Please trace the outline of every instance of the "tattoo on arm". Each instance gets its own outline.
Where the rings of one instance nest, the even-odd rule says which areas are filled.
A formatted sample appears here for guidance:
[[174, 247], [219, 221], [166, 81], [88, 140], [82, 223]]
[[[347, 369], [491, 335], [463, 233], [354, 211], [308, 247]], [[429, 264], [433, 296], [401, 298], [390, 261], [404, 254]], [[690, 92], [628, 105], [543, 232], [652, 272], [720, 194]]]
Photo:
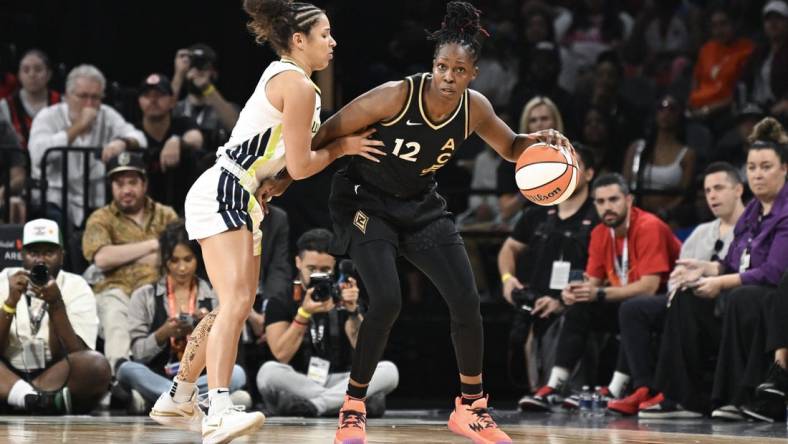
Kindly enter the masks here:
[[179, 380], [189, 380], [192, 366], [192, 362], [201, 348], [206, 346], [207, 339], [219, 309], [215, 309], [203, 317], [190, 336], [182, 358], [178, 374]]

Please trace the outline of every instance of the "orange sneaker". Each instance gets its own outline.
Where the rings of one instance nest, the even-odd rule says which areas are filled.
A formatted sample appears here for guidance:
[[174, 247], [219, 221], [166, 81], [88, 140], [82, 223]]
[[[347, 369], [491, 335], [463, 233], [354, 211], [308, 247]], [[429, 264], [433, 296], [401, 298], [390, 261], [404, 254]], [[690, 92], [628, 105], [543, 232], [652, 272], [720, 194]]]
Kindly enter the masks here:
[[455, 409], [451, 414], [449, 419], [448, 426], [451, 431], [458, 435], [471, 439], [474, 444], [511, 444], [512, 440], [500, 429], [490, 415], [487, 408], [488, 398], [486, 397], [478, 399], [471, 406], [462, 404], [460, 396], [455, 399]]
[[351, 398], [346, 394], [344, 403], [339, 412], [339, 423], [335, 437], [334, 444], [367, 444], [366, 435], [366, 410], [364, 401]]

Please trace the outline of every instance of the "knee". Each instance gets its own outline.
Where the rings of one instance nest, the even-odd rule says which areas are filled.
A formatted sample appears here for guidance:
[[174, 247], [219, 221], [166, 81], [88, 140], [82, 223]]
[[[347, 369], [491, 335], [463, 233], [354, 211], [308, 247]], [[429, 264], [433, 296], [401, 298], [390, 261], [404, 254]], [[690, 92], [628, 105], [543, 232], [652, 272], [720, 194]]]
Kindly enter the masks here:
[[274, 383], [274, 376], [282, 371], [286, 366], [276, 361], [271, 360], [264, 363], [258, 371], [256, 379], [258, 390], [262, 393], [266, 389], [270, 388]]
[[79, 351], [68, 355], [68, 362], [71, 367], [71, 371], [75, 376], [79, 375], [79, 378], [85, 378], [90, 380], [90, 387], [93, 387], [92, 392], [101, 393], [106, 392], [109, 387], [111, 380], [111, 369], [108, 360], [101, 354], [92, 350]]
[[640, 313], [640, 301], [638, 297], [626, 300], [620, 305], [618, 312], [619, 324], [623, 329], [625, 325], [629, 325]]
[[238, 292], [230, 298], [225, 298], [226, 302], [219, 306], [219, 315], [229, 316], [240, 325], [245, 321], [249, 314], [254, 302], [254, 293], [249, 294], [241, 292]]
[[384, 383], [383, 392], [387, 394], [396, 389], [399, 383], [399, 374], [397, 366], [393, 362], [387, 361], [380, 361], [375, 372], [380, 372], [382, 377], [382, 382]]
[[231, 380], [230, 385], [233, 390], [238, 390], [244, 387], [246, 383], [246, 374], [242, 367], [238, 365], [234, 365], [233, 370], [231, 376]]
[[377, 323], [384, 325], [392, 325], [397, 318], [401, 310], [402, 306], [401, 296], [397, 288], [397, 291], [387, 290], [383, 290], [373, 296], [370, 301], [369, 309], [365, 316], [366, 319], [374, 320]]

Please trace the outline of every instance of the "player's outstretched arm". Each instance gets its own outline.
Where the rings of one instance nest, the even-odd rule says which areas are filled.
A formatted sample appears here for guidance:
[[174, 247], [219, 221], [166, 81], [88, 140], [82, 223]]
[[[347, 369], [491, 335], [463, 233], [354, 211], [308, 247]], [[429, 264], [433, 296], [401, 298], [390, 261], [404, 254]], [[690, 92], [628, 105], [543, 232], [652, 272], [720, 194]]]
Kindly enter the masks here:
[[392, 81], [381, 85], [367, 92], [356, 98], [342, 108], [322, 125], [312, 142], [312, 148], [320, 150], [325, 149], [338, 139], [358, 133], [381, 121], [386, 121], [396, 116], [403, 108], [408, 91], [408, 87], [405, 81]]
[[483, 95], [473, 90], [469, 90], [471, 120], [470, 124], [471, 132], [475, 132], [504, 159], [511, 162], [516, 162], [524, 150], [535, 143], [542, 142], [558, 147], [566, 147], [571, 149], [569, 142], [560, 132], [552, 129], [526, 134], [515, 134], [497, 115], [488, 99]]

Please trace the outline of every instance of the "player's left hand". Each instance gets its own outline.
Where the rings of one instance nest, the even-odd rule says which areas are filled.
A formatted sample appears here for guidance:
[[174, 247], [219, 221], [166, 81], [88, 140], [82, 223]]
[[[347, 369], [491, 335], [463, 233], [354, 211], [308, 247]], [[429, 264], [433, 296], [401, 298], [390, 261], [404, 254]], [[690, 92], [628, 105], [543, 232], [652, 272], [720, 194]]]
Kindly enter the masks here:
[[574, 153], [574, 149], [568, 139], [558, 131], [553, 128], [549, 129], [537, 131], [528, 135], [529, 137], [538, 141], [539, 142], [544, 143], [553, 147], [557, 150], [562, 149], [566, 149], [573, 153]]

